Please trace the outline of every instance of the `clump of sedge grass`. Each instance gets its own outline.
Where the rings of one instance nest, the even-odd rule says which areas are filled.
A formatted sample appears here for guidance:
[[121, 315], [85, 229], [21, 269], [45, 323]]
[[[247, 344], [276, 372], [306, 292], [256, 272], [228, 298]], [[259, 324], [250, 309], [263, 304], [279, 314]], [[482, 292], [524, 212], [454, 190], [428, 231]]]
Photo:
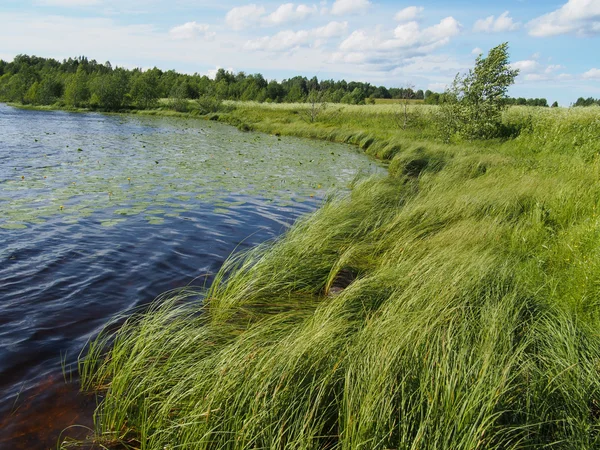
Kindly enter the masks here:
[[150, 311], [129, 318], [116, 332], [105, 331], [92, 345], [80, 365], [84, 388], [100, 391], [103, 399], [96, 414], [98, 440], [138, 443], [141, 448], [232, 449], [464, 449], [597, 448], [600, 444], [600, 304], [600, 223], [598, 213], [600, 164], [587, 147], [569, 155], [525, 146], [537, 139], [536, 133], [518, 140], [486, 146], [443, 147], [432, 143], [397, 151], [390, 178], [363, 180], [347, 197], [330, 199], [318, 212], [302, 220], [276, 242], [230, 258], [201, 300], [191, 292], [161, 298]]

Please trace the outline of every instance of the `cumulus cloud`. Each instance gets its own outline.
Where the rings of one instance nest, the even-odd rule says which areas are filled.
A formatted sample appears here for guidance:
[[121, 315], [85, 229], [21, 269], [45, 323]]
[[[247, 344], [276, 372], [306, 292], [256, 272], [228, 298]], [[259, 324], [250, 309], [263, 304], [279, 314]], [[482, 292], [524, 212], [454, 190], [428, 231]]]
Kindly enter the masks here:
[[240, 30], [258, 25], [267, 27], [270, 26], [280, 26], [289, 23], [298, 22], [306, 19], [319, 13], [319, 8], [315, 5], [310, 6], [303, 4], [286, 3], [280, 5], [272, 12], [269, 15], [264, 7], [253, 4], [232, 8], [226, 15], [225, 20], [228, 25], [235, 30]]
[[478, 56], [483, 53], [483, 50], [481, 48], [477, 47], [471, 51], [472, 56], [473, 55], [474, 55]]
[[346, 33], [348, 26], [348, 22], [339, 22], [333, 21], [322, 27], [314, 29], [315, 36], [319, 38], [324, 38], [324, 39], [342, 36], [342, 35]]
[[226, 15], [225, 20], [228, 25], [235, 30], [240, 30], [255, 24], [260, 21], [262, 17], [266, 12], [265, 8], [261, 6], [260, 7], [255, 4], [245, 5], [247, 6], [236, 7], [230, 10]]
[[521, 60], [523, 61], [518, 61], [511, 64], [512, 69], [516, 69], [520, 71], [521, 74], [533, 73], [539, 71], [542, 66], [538, 61], [534, 60]]
[[487, 18], [478, 20], [475, 23], [473, 27], [473, 31], [478, 32], [500, 32], [513, 31], [519, 28], [520, 23], [515, 23], [509, 15], [509, 11], [506, 11], [496, 18], [494, 15], [488, 16]]
[[410, 58], [427, 54], [440, 47], [449, 43], [451, 38], [459, 34], [461, 29], [460, 23], [452, 17], [446, 17], [437, 24], [427, 28], [422, 29], [416, 21], [398, 25], [391, 34], [384, 34], [378, 31], [371, 33], [364, 30], [356, 30], [340, 44], [339, 51], [333, 55], [334, 61], [357, 64], [375, 65], [384, 70], [391, 70]]
[[596, 68], [593, 68], [583, 74], [582, 77], [585, 79], [600, 79], [600, 69]]
[[400, 49], [426, 47], [431, 49], [448, 43], [450, 38], [460, 33], [460, 24], [452, 17], [447, 17], [438, 24], [422, 30], [417, 22], [411, 22], [397, 26], [393, 33], [393, 38], [386, 39], [379, 35], [372, 35], [363, 30], [354, 31], [348, 38], [341, 43], [340, 50], [357, 51], [365, 51], [396, 50]]
[[600, 1], [596, 0], [570, 0], [560, 8], [554, 11], [534, 19], [527, 24], [530, 35], [538, 37], [545, 37], [558, 35], [572, 33], [582, 36], [596, 34], [600, 34]]
[[216, 33], [210, 31], [210, 26], [207, 24], [199, 24], [194, 21], [192, 22], [188, 22], [182, 25], [172, 28], [169, 32], [170, 36], [174, 39], [194, 39], [200, 37], [207, 39], [212, 39], [215, 37]]
[[351, 14], [366, 11], [372, 3], [368, 0], [336, 0], [332, 6], [331, 11], [332, 14], [337, 15]]
[[315, 4], [311, 7], [301, 4], [297, 6], [292, 3], [287, 3], [281, 5], [272, 13], [267, 16], [264, 21], [268, 24], [277, 25], [303, 20], [318, 13], [318, 9]]
[[424, 8], [415, 6], [410, 6], [397, 12], [395, 16], [395, 20], [399, 22], [406, 22], [413, 21], [418, 18], [419, 18]]
[[280, 32], [273, 36], [268, 36], [248, 41], [243, 48], [250, 50], [284, 51], [300, 46], [307, 45], [310, 39], [310, 34], [308, 30], [293, 31], [289, 30], [285, 30]]
[[278, 52], [291, 50], [300, 47], [317, 47], [323, 44], [325, 40], [336, 37], [340, 37], [347, 32], [348, 22], [337, 22], [333, 21], [322, 27], [308, 30], [302, 30], [296, 31], [288, 30], [282, 31], [272, 36], [267, 36], [247, 41], [244, 48], [248, 50], [257, 50]]
[[518, 61], [511, 64], [511, 68], [520, 70], [519, 78], [523, 81], [531, 81], [566, 80], [572, 78], [572, 75], [565, 73], [557, 73], [560, 72], [564, 72], [565, 67], [559, 64], [550, 64], [546, 65], [541, 63], [537, 60], [539, 54], [535, 53], [531, 59]]

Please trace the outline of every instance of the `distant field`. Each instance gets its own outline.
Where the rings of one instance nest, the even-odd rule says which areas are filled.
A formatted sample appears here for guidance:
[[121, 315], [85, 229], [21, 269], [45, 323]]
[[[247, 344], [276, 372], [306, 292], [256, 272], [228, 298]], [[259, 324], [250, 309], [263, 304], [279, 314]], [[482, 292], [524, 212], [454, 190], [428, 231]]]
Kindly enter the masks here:
[[407, 100], [401, 99], [373, 99], [375, 100], [375, 104], [404, 104], [406, 101], [410, 104], [423, 104], [425, 100], [411, 99]]
[[[424, 104], [424, 100], [411, 99], [407, 100], [399, 99], [374, 99], [376, 105], [394, 105], [407, 103], [416, 105], [420, 104]], [[159, 104], [164, 105], [168, 105], [171, 100], [167, 98], [159, 99]], [[237, 104], [241, 103], [260, 104], [257, 102], [245, 102], [230, 100], [224, 102], [233, 103]], [[298, 105], [295, 103], [263, 103], [269, 105]], [[337, 105], [345, 105], [347, 104], [341, 103], [330, 103]], [[307, 103], [299, 103], [302, 105]], [[364, 106], [370, 106], [368, 105], [361, 105]]]

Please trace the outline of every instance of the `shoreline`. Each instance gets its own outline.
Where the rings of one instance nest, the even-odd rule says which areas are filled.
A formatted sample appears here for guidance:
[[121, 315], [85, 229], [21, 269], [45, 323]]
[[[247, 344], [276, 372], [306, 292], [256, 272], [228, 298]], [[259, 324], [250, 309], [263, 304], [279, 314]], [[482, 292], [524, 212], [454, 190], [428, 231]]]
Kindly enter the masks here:
[[410, 128], [399, 127], [395, 110], [389, 107], [330, 107], [313, 122], [306, 121], [297, 105], [235, 104], [230, 110], [207, 117], [253, 130], [355, 144], [368, 153], [390, 161], [388, 178], [359, 181], [347, 197], [324, 204], [318, 211], [300, 220], [275, 243], [253, 249], [224, 263], [202, 304], [183, 305], [181, 297], [164, 298], [145, 315], [131, 317], [118, 332], [107, 330], [91, 343], [90, 352], [79, 362], [83, 389], [104, 394], [96, 438], [101, 444], [129, 443], [150, 448], [190, 447], [199, 448], [363, 448], [376, 442], [380, 448], [470, 448], [513, 449], [548, 446], [568, 441], [580, 448], [594, 448], [599, 444], [597, 406], [600, 402], [598, 286], [600, 282], [600, 213], [600, 142], [590, 138], [600, 132], [596, 111], [549, 111], [515, 108], [506, 112], [503, 123], [515, 133], [511, 139], [443, 144], [434, 139], [433, 110], [415, 106]]
[[[249, 102], [224, 102], [223, 111], [211, 112], [204, 115], [196, 111], [186, 112], [180, 112], [169, 109], [134, 109], [118, 111], [107, 111], [85, 108], [66, 108], [58, 106], [47, 106], [25, 105], [14, 103], [5, 103], [6, 105], [20, 109], [39, 111], [59, 111], [71, 113], [94, 113], [112, 115], [121, 115], [167, 117], [215, 121], [236, 127], [241, 131], [256, 131], [277, 136], [284, 135], [357, 146], [367, 154], [374, 157], [387, 165], [402, 148], [409, 149], [414, 146], [432, 144], [427, 139], [415, 139], [414, 134], [407, 139], [394, 139], [393, 133], [380, 134], [367, 131], [363, 127], [343, 130], [318, 122], [275, 123], [244, 117], [244, 112], [281, 111], [285, 108], [296, 114], [300, 111], [305, 110], [310, 106], [306, 103], [290, 104], [273, 104]], [[362, 105], [354, 108], [384, 107], [388, 109], [393, 108], [398, 105], [389, 105]], [[347, 109], [349, 105], [333, 104], [330, 109]], [[432, 107], [427, 105], [418, 105], [417, 108]]]

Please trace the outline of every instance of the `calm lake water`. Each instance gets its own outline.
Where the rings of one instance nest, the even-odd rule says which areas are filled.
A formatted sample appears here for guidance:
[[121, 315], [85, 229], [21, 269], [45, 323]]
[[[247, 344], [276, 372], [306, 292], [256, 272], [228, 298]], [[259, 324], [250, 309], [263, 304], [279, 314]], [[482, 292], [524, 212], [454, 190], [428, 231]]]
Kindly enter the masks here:
[[[164, 291], [188, 285], [203, 285], [234, 250], [242, 250], [280, 235], [298, 216], [316, 209], [328, 193], [345, 189], [358, 174], [383, 173], [383, 168], [354, 147], [246, 132], [217, 123], [198, 120], [19, 110], [0, 104], [0, 448], [54, 449], [60, 432], [73, 423], [92, 426], [91, 413], [95, 405], [95, 397], [79, 395], [76, 377], [64, 379], [62, 367], [73, 367], [82, 348], [114, 315], [148, 303]], [[85, 435], [84, 429], [70, 429], [70, 435]]]

